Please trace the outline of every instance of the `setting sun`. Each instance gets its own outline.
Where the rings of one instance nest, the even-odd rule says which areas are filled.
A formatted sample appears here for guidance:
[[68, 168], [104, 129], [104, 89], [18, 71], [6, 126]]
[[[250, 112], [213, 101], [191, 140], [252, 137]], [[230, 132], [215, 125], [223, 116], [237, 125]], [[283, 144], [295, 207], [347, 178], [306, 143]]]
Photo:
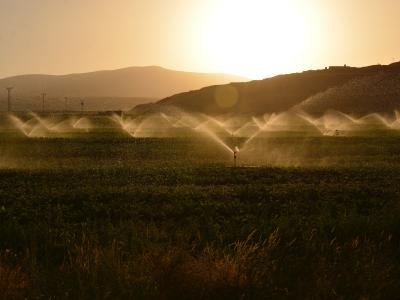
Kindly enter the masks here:
[[283, 70], [296, 69], [297, 64], [305, 59], [308, 53], [307, 49], [309, 44], [310, 30], [304, 10], [289, 0], [277, 1], [254, 0], [248, 1], [237, 1], [219, 0], [211, 8], [212, 12], [205, 23], [204, 32], [205, 39], [204, 46], [209, 59], [216, 68], [236, 74], [240, 74], [252, 78], [268, 75], [265, 73], [273, 74]]

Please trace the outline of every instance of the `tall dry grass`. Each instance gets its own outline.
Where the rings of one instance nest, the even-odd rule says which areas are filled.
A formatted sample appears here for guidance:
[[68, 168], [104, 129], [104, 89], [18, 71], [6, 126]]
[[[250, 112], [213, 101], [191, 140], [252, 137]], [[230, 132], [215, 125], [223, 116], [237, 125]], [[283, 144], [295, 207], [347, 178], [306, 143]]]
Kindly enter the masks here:
[[33, 257], [15, 260], [24, 264], [13, 264], [13, 253], [1, 254], [0, 279], [0, 299], [7, 299], [257, 299], [395, 299], [400, 293], [400, 271], [392, 253], [393, 249], [389, 235], [378, 243], [361, 237], [355, 237], [349, 242], [340, 242], [335, 239], [322, 242], [311, 235], [308, 239], [295, 238], [287, 239], [276, 230], [263, 240], [253, 233], [245, 240], [238, 241], [224, 248], [209, 245], [200, 250], [194, 245], [183, 245], [171, 247], [156, 247], [148, 248], [138, 253], [127, 253], [116, 240], [108, 246], [103, 246], [95, 239], [87, 235], [69, 249], [62, 264], [48, 266], [36, 263]]
[[22, 266], [19, 262], [15, 262], [17, 258], [15, 253], [9, 250], [7, 250], [0, 253], [0, 299], [22, 299], [26, 297], [28, 290], [30, 284], [28, 274], [24, 271]]

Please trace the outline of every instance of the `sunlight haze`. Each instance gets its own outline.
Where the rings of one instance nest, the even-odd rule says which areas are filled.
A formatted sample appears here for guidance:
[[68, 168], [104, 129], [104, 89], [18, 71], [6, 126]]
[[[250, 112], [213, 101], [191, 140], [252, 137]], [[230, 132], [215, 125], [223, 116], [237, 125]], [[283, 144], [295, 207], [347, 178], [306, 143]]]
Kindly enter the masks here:
[[400, 60], [400, 17], [400, 0], [329, 0], [325, 1], [315, 0], [188, 0], [115, 0], [0, 0], [0, 77], [31, 73], [62, 74], [137, 66], [157, 65], [170, 69], [197, 72], [229, 73], [252, 78], [264, 78], [272, 75], [345, 64], [357, 66], [381, 63], [385, 64]]

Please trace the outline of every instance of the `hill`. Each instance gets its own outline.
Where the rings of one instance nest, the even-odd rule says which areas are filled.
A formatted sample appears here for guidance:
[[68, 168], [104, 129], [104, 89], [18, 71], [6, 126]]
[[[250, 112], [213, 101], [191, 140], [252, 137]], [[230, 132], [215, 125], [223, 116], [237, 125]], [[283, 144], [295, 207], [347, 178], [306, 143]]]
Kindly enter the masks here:
[[[109, 71], [102, 71], [78, 74], [63, 75], [59, 76], [55, 75], [24, 75], [5, 78], [0, 80], [0, 98], [5, 99], [6, 95], [5, 87], [12, 86], [14, 87], [13, 95], [29, 107], [38, 102], [37, 98], [41, 93], [45, 92], [50, 100], [59, 101], [63, 102], [64, 97], [75, 98], [125, 98], [119, 100], [124, 101], [130, 98], [141, 98], [145, 101], [150, 101], [170, 96], [174, 94], [200, 88], [206, 86], [246, 80], [245, 78], [230, 75], [183, 72], [170, 70], [159, 67], [132, 67]], [[133, 101], [130, 108], [139, 103]]]
[[[167, 106], [174, 106], [185, 110], [213, 114], [235, 113], [248, 114], [260, 114], [286, 111], [294, 108], [308, 110], [316, 113], [330, 109], [337, 109], [349, 113], [360, 113], [392, 110], [400, 107], [400, 103], [398, 79], [400, 72], [400, 63], [388, 65], [378, 65], [360, 68], [346, 67], [332, 67], [321, 70], [314, 70], [278, 76], [262, 80], [218, 86], [212, 86], [166, 98], [154, 104], [136, 106], [135, 111], [157, 110]], [[348, 98], [343, 96], [339, 91], [343, 89], [351, 91], [354, 89], [353, 97]], [[357, 89], [361, 92], [356, 92], [356, 86], [359, 81], [365, 83]], [[379, 81], [379, 88], [376, 86]]]
[[334, 110], [355, 115], [364, 115], [375, 112], [382, 113], [392, 113], [400, 108], [400, 71], [393, 69], [392, 71], [388, 70], [380, 72], [376, 74], [353, 79], [341, 86], [331, 88], [326, 91], [317, 94], [307, 99], [295, 107], [296, 108], [314, 115], [320, 115], [329, 110]]

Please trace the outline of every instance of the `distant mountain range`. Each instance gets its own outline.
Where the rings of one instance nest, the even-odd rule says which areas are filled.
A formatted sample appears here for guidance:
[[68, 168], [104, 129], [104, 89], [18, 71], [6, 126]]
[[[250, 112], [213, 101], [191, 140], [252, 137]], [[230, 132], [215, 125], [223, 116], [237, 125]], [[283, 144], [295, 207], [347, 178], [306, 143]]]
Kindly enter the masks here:
[[[278, 76], [262, 80], [224, 85], [206, 87], [199, 90], [182, 93], [164, 99], [152, 104], [140, 105], [135, 108], [134, 112], [156, 111], [168, 107], [176, 107], [187, 111], [200, 112], [210, 114], [224, 114], [228, 113], [261, 115], [260, 114], [293, 110], [300, 110], [316, 115], [332, 109], [356, 115], [361, 115], [374, 112], [393, 113], [395, 109], [400, 109], [400, 62], [389, 65], [377, 65], [360, 68], [344, 66], [334, 66], [319, 70], [314, 70], [298, 73]], [[218, 101], [226, 97], [227, 101]]]
[[[14, 105], [19, 110], [41, 107], [40, 95], [45, 92], [49, 109], [64, 109], [64, 97], [69, 97], [71, 107], [79, 108], [80, 98], [85, 98], [91, 109], [105, 110], [110, 109], [129, 109], [140, 103], [144, 103], [160, 99], [179, 93], [197, 89], [206, 86], [248, 80], [245, 78], [231, 75], [198, 73], [175, 71], [153, 66], [151, 67], [132, 67], [109, 71], [100, 71], [87, 73], [64, 75], [23, 75], [0, 79], [0, 109], [5, 110], [4, 100], [7, 96], [5, 87], [13, 86]], [[98, 107], [95, 103], [100, 102]]]

